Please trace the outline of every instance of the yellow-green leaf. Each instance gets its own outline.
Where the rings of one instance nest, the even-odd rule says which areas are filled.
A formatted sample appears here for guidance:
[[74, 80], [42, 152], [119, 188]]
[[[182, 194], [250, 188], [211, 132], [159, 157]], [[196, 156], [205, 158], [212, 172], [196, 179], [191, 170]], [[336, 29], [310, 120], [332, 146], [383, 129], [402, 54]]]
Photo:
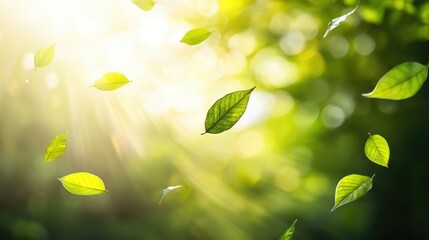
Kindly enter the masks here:
[[153, 8], [156, 3], [152, 0], [131, 0], [133, 3], [141, 9], [145, 11], [149, 11]]
[[334, 206], [331, 211], [331, 212], [340, 207], [346, 204], [354, 201], [364, 196], [372, 187], [373, 179], [375, 175], [371, 177], [355, 174], [350, 175], [346, 176], [339, 181], [336, 188], [335, 197], [335, 202]]
[[39, 67], [43, 67], [49, 65], [53, 59], [55, 52], [56, 46], [55, 44], [51, 44], [53, 45], [43, 48], [39, 49], [36, 53], [34, 57], [34, 64], [36, 68]]
[[62, 156], [65, 152], [67, 143], [67, 133], [63, 133], [56, 136], [49, 144], [46, 150], [45, 156], [44, 159], [45, 162], [50, 162], [57, 159]]
[[200, 43], [207, 39], [211, 34], [211, 32], [204, 28], [196, 28], [189, 31], [184, 35], [180, 41], [189, 45], [195, 45]]
[[295, 225], [297, 221], [297, 219], [295, 219], [295, 220], [290, 227], [286, 230], [285, 231], [281, 236], [279, 239], [280, 240], [291, 240], [295, 229]]
[[107, 192], [104, 185], [103, 181], [97, 176], [86, 172], [78, 172], [70, 174], [58, 179], [62, 184], [66, 190], [73, 194], [80, 195], [94, 195], [101, 194]]
[[378, 82], [376, 86], [372, 92], [364, 94], [362, 94], [364, 97], [394, 100], [398, 100], [405, 99], [409, 98], [413, 96], [419, 91], [423, 84], [426, 80], [428, 72], [427, 66], [421, 64], [416, 62], [406, 62], [396, 66], [385, 74]]
[[250, 96], [255, 87], [247, 90], [232, 92], [217, 100], [211, 107], [208, 111], [206, 116], [205, 123], [205, 133], [210, 133], [215, 134], [220, 133], [229, 129], [235, 125], [244, 113], [247, 107]]
[[125, 85], [130, 82], [123, 74], [115, 72], [110, 72], [106, 73], [93, 84], [94, 87], [100, 90], [107, 91], [111, 91], [121, 87]]
[[163, 199], [167, 194], [168, 193], [173, 190], [184, 187], [190, 187], [187, 185], [179, 185], [175, 186], [170, 186], [162, 190], [160, 196], [159, 204], [160, 206]]
[[365, 146], [364, 150], [367, 157], [373, 162], [382, 166], [387, 167], [388, 167], [388, 163], [390, 155], [390, 150], [387, 142], [382, 136], [375, 134], [377, 135], [370, 135], [365, 144]]

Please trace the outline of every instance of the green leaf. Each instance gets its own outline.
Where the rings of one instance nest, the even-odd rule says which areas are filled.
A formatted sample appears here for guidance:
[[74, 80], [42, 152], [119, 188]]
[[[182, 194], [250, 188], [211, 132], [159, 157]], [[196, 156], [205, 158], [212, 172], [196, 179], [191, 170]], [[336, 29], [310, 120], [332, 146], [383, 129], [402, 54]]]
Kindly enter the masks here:
[[370, 137], [366, 141], [364, 150], [367, 157], [373, 162], [382, 166], [387, 167], [388, 167], [388, 163], [390, 155], [390, 150], [387, 142], [382, 136], [378, 135], [370, 135]]
[[104, 193], [108, 192], [105, 188], [103, 181], [97, 176], [86, 172], [79, 172], [70, 174], [58, 179], [69, 192], [73, 194], [80, 195], [95, 195]]
[[64, 154], [66, 149], [67, 133], [63, 133], [56, 136], [49, 144], [46, 150], [45, 156], [44, 159], [45, 162], [50, 162], [60, 157]]
[[173, 190], [176, 189], [184, 187], [189, 187], [189, 185], [179, 185], [175, 186], [170, 186], [162, 190], [160, 196], [159, 204], [160, 206], [163, 199], [167, 194], [168, 193]]
[[107, 73], [106, 73], [93, 84], [93, 87], [97, 88], [97, 89], [105, 91], [109, 91], [114, 90], [123, 86], [130, 82], [123, 74], [115, 72], [109, 72]]
[[200, 43], [207, 39], [211, 34], [211, 32], [206, 29], [202, 28], [196, 28], [189, 31], [184, 35], [180, 41], [189, 45], [195, 45]]
[[150, 11], [156, 3], [152, 0], [131, 0], [133, 3], [141, 9], [145, 11]]
[[247, 107], [248, 102], [251, 94], [255, 87], [248, 90], [238, 91], [230, 93], [219, 99], [214, 103], [208, 111], [206, 116], [205, 123], [205, 129], [206, 131], [202, 134], [208, 133], [217, 134], [229, 129], [234, 126], [244, 113]]
[[372, 187], [373, 179], [375, 175], [371, 177], [355, 174], [351, 174], [341, 179], [338, 183], [335, 194], [335, 202], [334, 206], [331, 211], [331, 212], [339, 207], [356, 200], [364, 196]]
[[279, 239], [280, 240], [291, 240], [295, 229], [295, 225], [297, 221], [297, 219], [295, 219], [295, 220], [290, 227], [286, 230], [285, 231], [281, 236]]
[[416, 62], [406, 62], [396, 66], [385, 74], [378, 82], [376, 86], [372, 92], [361, 95], [370, 98], [374, 98], [394, 100], [398, 100], [410, 98], [416, 94], [422, 86], [425, 81], [427, 77], [427, 66], [421, 64]]
[[56, 45], [55, 44], [51, 44], [53, 45], [43, 48], [39, 49], [36, 53], [34, 57], [34, 64], [36, 68], [39, 67], [43, 67], [49, 65], [53, 59], [56, 47]]
[[340, 23], [344, 21], [352, 14], [358, 9], [360, 1], [359, 3], [359, 0], [356, 6], [356, 7], [349, 12], [339, 17], [332, 19], [329, 23], [327, 29], [324, 34], [323, 38], [325, 38], [329, 33], [331, 31], [340, 25]]

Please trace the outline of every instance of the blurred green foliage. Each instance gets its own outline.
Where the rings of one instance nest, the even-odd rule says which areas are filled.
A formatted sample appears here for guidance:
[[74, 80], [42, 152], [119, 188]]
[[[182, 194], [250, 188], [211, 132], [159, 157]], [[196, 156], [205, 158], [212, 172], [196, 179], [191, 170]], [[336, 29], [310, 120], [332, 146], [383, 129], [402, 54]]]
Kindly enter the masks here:
[[[401, 101], [366, 99], [360, 94], [370, 91], [382, 75], [397, 64], [408, 61], [427, 63], [429, 52], [429, 3], [425, 1], [399, 0], [362, 0], [359, 9], [323, 40], [322, 36], [329, 21], [351, 10], [357, 4], [356, 0], [218, 0], [159, 1], [150, 12], [141, 11], [130, 1], [41, 1], [36, 4], [25, 0], [10, 1], [0, 0], [0, 190], [0, 239], [278, 239], [285, 228], [298, 218], [293, 239], [425, 239], [429, 237], [427, 229], [429, 176], [426, 148], [429, 141], [429, 111], [429, 88], [426, 83], [415, 97]], [[214, 101], [229, 92], [256, 86], [243, 117], [230, 131], [216, 135], [199, 135], [203, 131], [205, 114]], [[369, 176], [376, 174], [372, 190], [361, 199], [331, 213], [336, 183], [344, 176], [355, 173]], [[102, 178], [110, 193], [87, 197], [70, 195], [56, 179], [72, 172], [90, 172]], [[389, 143], [391, 154], [388, 169], [375, 165], [366, 158], [363, 150], [368, 132], [382, 135]], [[88, 86], [106, 71], [120, 71], [133, 82], [112, 93], [100, 92]], [[46, 147], [55, 135], [69, 130], [67, 150], [62, 158], [49, 164], [43, 162]], [[214, 33], [202, 44], [190, 47], [178, 42], [189, 27], [208, 27]], [[31, 64], [36, 50], [56, 42], [56, 54], [51, 65], [35, 71]], [[191, 186], [172, 192], [158, 205], [160, 191], [168, 186], [181, 184]]]

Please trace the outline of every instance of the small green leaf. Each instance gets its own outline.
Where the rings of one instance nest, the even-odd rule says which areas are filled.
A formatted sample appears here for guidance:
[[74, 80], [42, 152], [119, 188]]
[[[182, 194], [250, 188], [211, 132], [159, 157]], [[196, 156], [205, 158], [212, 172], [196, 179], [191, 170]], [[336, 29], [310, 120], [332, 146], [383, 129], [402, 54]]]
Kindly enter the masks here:
[[145, 11], [150, 11], [156, 3], [152, 0], [131, 0], [133, 3], [141, 9]]
[[390, 150], [387, 142], [382, 136], [378, 135], [370, 135], [370, 137], [366, 141], [364, 150], [367, 157], [373, 162], [382, 166], [387, 167], [388, 167], [388, 163], [390, 155]]
[[34, 57], [34, 64], [36, 68], [39, 67], [43, 67], [49, 65], [53, 59], [56, 47], [56, 45], [55, 44], [51, 44], [53, 45], [43, 48], [39, 49], [36, 53]]
[[97, 88], [97, 89], [105, 91], [109, 91], [114, 90], [123, 86], [130, 82], [123, 74], [115, 72], [109, 72], [107, 73], [106, 73], [93, 84], [93, 87]]
[[346, 176], [339, 181], [336, 188], [335, 197], [335, 202], [334, 206], [331, 211], [333, 211], [339, 207], [356, 200], [364, 196], [372, 187], [373, 179], [375, 175], [371, 177], [355, 174], [350, 175]]
[[422, 86], [426, 79], [428, 70], [426, 66], [416, 62], [406, 62], [396, 66], [385, 74], [378, 82], [376, 86], [372, 92], [361, 95], [370, 98], [374, 98], [394, 100], [398, 100], [410, 98], [416, 94]]
[[295, 219], [295, 220], [290, 227], [286, 230], [285, 231], [281, 236], [279, 239], [280, 240], [291, 240], [295, 229], [295, 225], [297, 221], [297, 219]]
[[329, 23], [327, 29], [324, 34], [323, 38], [325, 38], [329, 33], [331, 31], [340, 25], [340, 23], [344, 21], [352, 14], [357, 10], [360, 2], [358, 0], [356, 7], [349, 12], [339, 17], [332, 19]]
[[80, 195], [95, 195], [104, 193], [108, 192], [105, 188], [103, 181], [97, 176], [86, 172], [79, 172], [70, 174], [58, 179], [69, 192], [73, 194]]
[[195, 45], [200, 43], [207, 39], [211, 34], [211, 32], [206, 29], [202, 28], [196, 28], [189, 31], [184, 35], [180, 41], [189, 45]]
[[56, 136], [49, 144], [46, 150], [45, 156], [44, 159], [45, 162], [50, 162], [62, 156], [65, 152], [67, 143], [66, 144], [67, 138], [67, 133], [63, 133]]
[[238, 91], [230, 93], [219, 99], [214, 103], [208, 111], [206, 116], [205, 123], [205, 129], [206, 131], [202, 134], [209, 133], [216, 134], [227, 130], [234, 126], [245, 112], [251, 94], [255, 87], [248, 90]]
[[163, 199], [167, 194], [168, 193], [173, 190], [176, 189], [184, 187], [189, 187], [189, 185], [179, 185], [175, 186], [170, 186], [162, 190], [160, 196], [159, 204], [160, 206]]

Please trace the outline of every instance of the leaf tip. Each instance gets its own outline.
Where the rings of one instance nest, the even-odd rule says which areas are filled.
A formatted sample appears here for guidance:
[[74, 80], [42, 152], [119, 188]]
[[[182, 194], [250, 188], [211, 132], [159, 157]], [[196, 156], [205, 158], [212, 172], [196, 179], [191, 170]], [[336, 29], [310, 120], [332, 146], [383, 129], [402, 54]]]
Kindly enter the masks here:
[[205, 135], [207, 132], [208, 131], [201, 133], [201, 135]]

